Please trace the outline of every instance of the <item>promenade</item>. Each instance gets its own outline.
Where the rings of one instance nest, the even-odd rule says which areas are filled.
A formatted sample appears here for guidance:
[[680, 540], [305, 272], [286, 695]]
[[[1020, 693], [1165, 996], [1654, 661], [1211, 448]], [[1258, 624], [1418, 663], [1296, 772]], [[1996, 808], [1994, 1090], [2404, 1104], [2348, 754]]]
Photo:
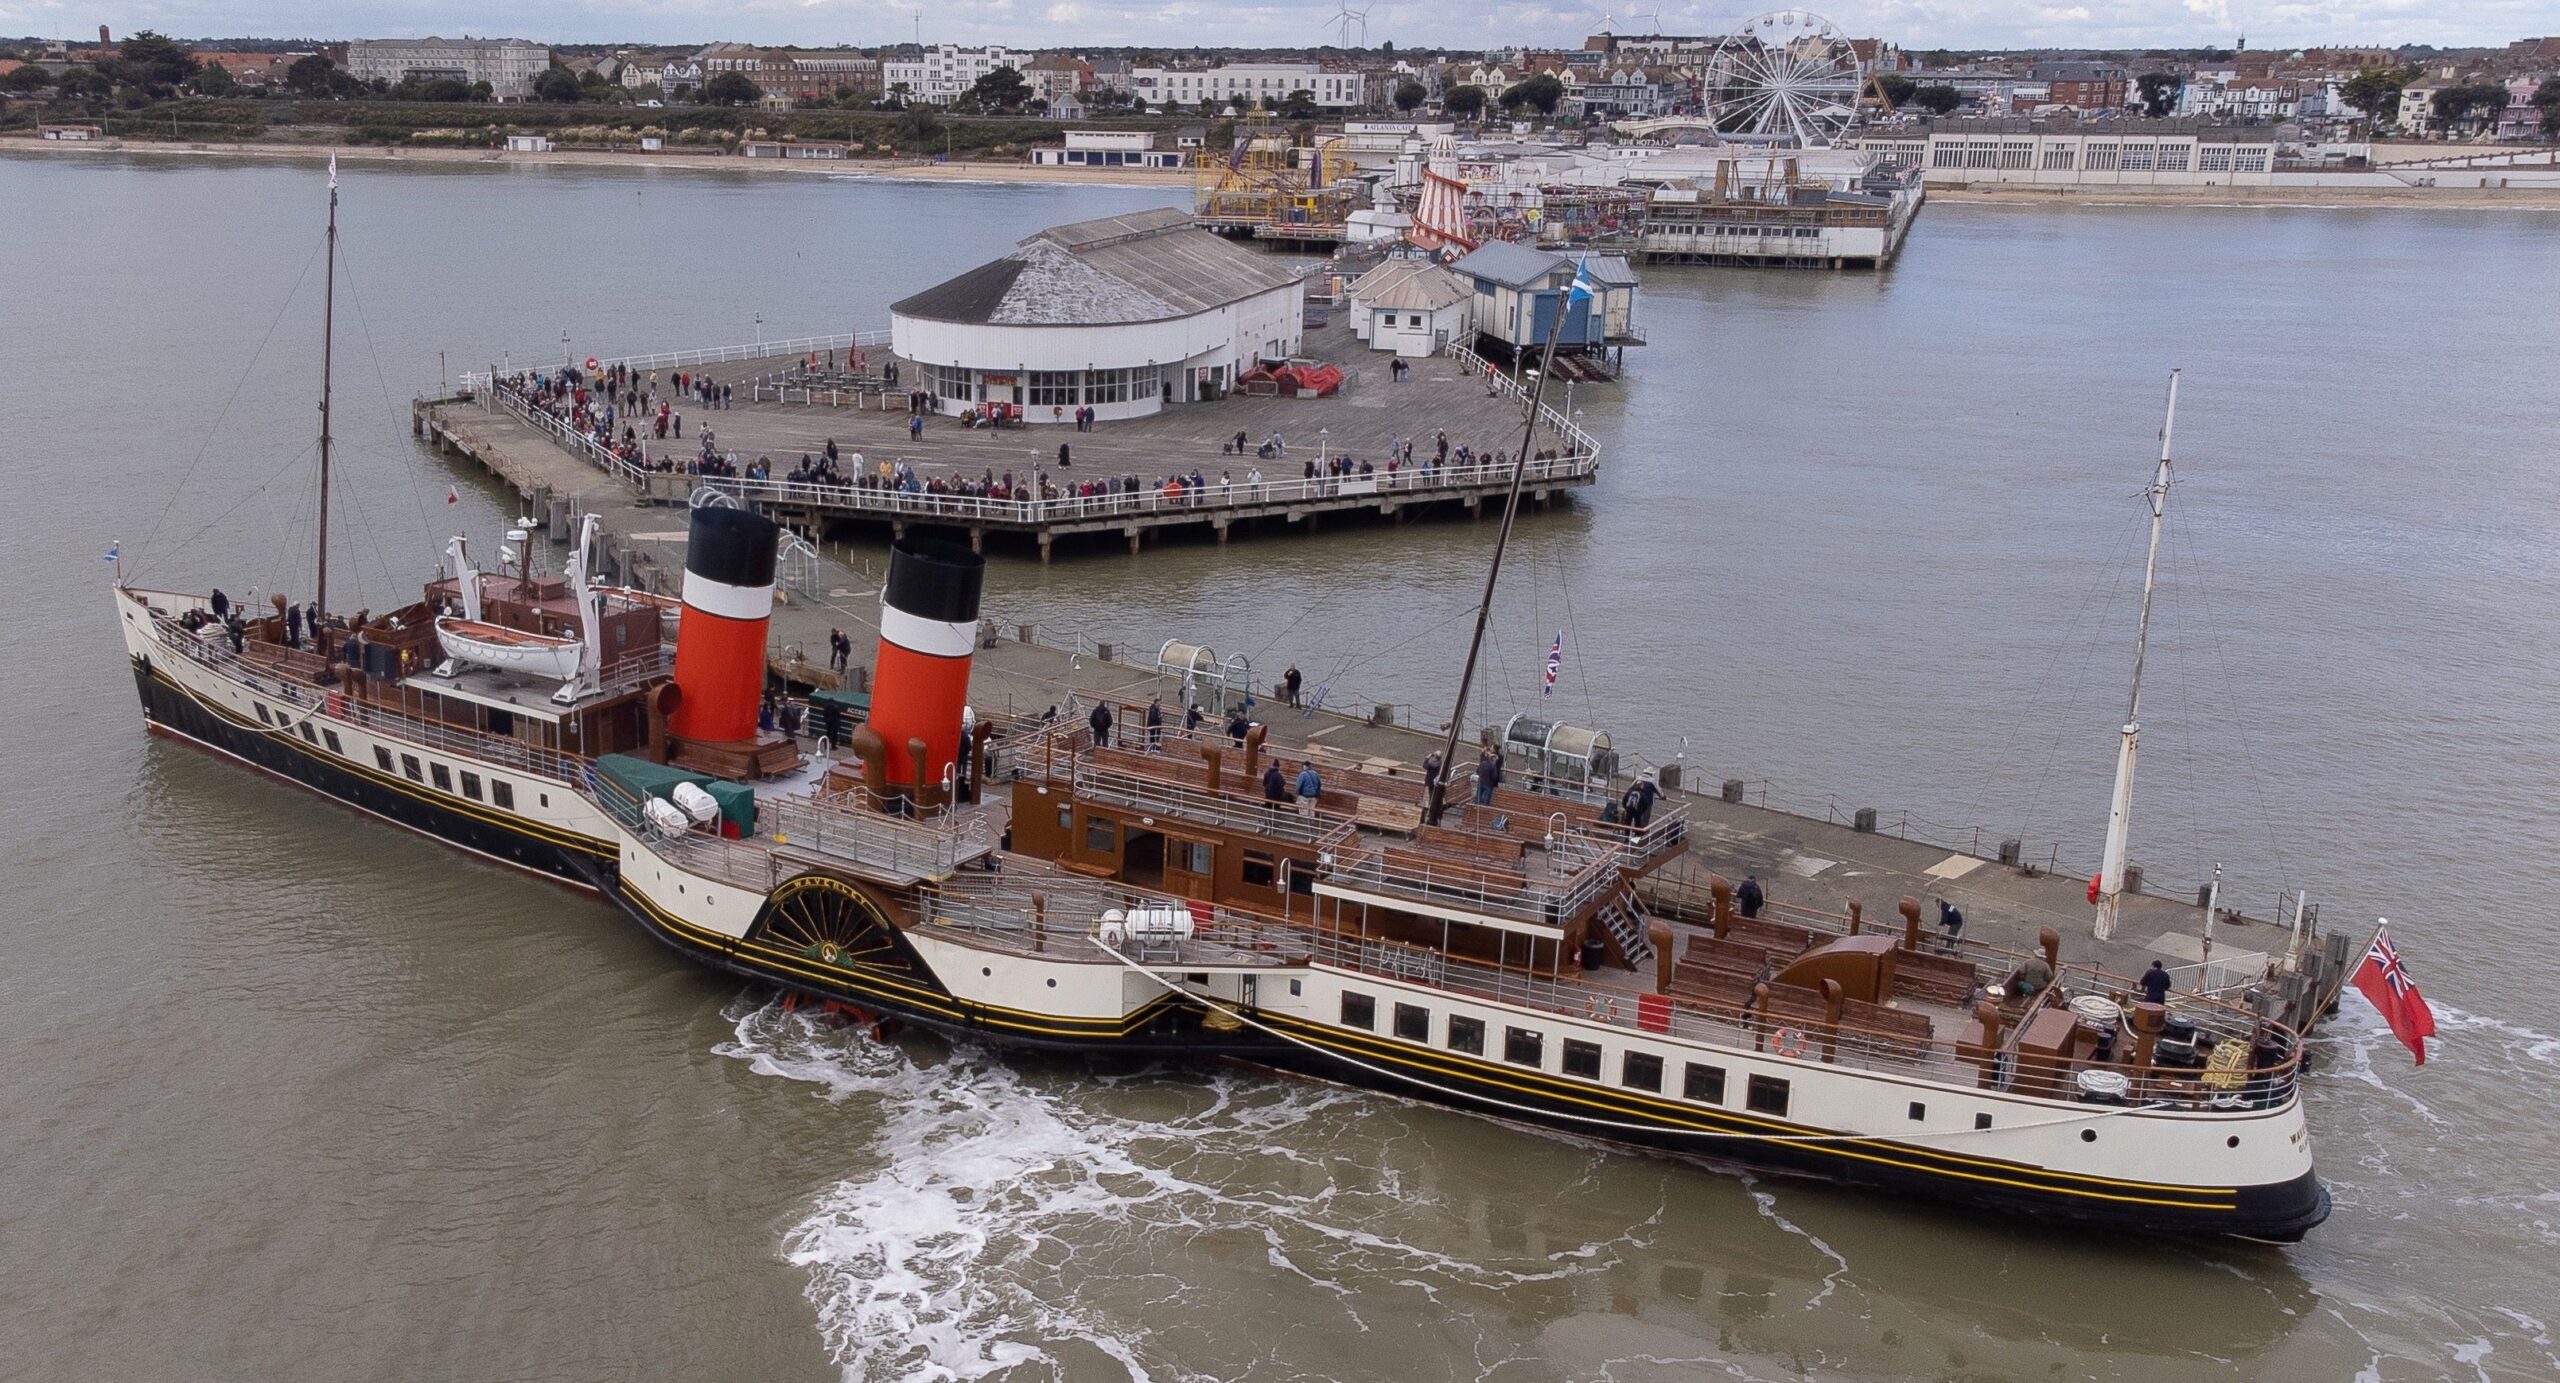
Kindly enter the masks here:
[[[678, 369], [729, 388], [731, 407], [705, 410], [677, 400], [684, 436], [644, 437], [637, 465], [489, 382], [495, 371], [465, 377], [465, 395], [415, 404], [416, 432], [512, 479], [540, 473], [554, 494], [592, 493], [594, 486], [554, 464], [565, 459], [615, 483], [634, 501], [683, 505], [708, 488], [813, 538], [850, 526], [883, 529], [893, 538], [919, 525], [962, 535], [981, 551], [991, 534], [1035, 544], [1045, 562], [1061, 538], [1116, 537], [1137, 553], [1148, 536], [1186, 528], [1224, 542], [1237, 532], [1315, 532], [1327, 516], [1402, 521], [1421, 514], [1477, 516], [1503, 502], [1528, 407], [1520, 386], [1462, 350], [1412, 362], [1403, 380], [1340, 325], [1309, 329], [1304, 354], [1343, 368], [1341, 392], [1325, 399], [1238, 395], [1081, 430], [1059, 421], [977, 429], [935, 414], [912, 432], [907, 390], [922, 372], [901, 361], [897, 384], [876, 383], [887, 346], [873, 338], [819, 338], [756, 355], [745, 348], [634, 358], [631, 368], [665, 392]], [[1523, 480], [1524, 506], [1535, 510], [1598, 478], [1598, 446], [1548, 400]], [[809, 382], [809, 359], [843, 363], [857, 343], [867, 348], [874, 382], [862, 389]], [[792, 474], [824, 457], [831, 442], [838, 456], [834, 481], [796, 480]], [[694, 474], [707, 429], [727, 474]], [[1409, 443], [1412, 462], [1394, 458]]]

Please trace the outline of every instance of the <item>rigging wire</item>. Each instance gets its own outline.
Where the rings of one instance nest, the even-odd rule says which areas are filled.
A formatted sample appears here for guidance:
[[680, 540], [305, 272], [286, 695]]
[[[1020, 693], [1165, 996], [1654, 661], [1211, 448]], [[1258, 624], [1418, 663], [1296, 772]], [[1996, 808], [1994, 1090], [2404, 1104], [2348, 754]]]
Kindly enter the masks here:
[[[2229, 718], [2257, 807], [2281, 887], [2292, 883], [2292, 874], [2266, 791], [2265, 776], [2257, 761], [2247, 719], [2236, 712]], [[2210, 596], [2200, 576], [2194, 580], [2198, 603], [2207, 607], [2198, 624], [2207, 639], [2221, 686], [2239, 685], [2224, 654], [2220, 623], [2212, 611]], [[2185, 560], [2191, 568], [2200, 565], [2182, 530], [2173, 534], [2172, 542], [2186, 552]]]
[[171, 555], [183, 550], [199, 537], [228, 518], [243, 505], [258, 497], [288, 470], [316, 452], [317, 442], [315, 438], [258, 484], [247, 489], [229, 505], [165, 551]]
[[[161, 510], [146, 533], [136, 555], [151, 554], [151, 545], [180, 495], [186, 492], [194, 471], [227, 419], [307, 278], [310, 267], [318, 260], [324, 245], [315, 245], [230, 393], [195, 453], [184, 464]], [[156, 557], [145, 556], [144, 561], [156, 567]]]
[[[342, 239], [341, 250], [345, 265], [342, 275], [349, 284], [351, 303], [355, 309], [360, 335], [376, 376], [378, 389], [383, 402], [385, 423], [397, 416], [357, 285], [352, 249]], [[426, 506], [424, 496], [417, 486], [417, 468], [413, 466], [397, 467], [397, 473], [401, 475], [417, 509], [423, 541], [431, 551], [436, 546], [436, 534]]]
[[[2066, 710], [2079, 704], [2080, 692], [2096, 660], [2103, 633], [2131, 575], [2130, 563], [2119, 565], [2108, 582], [2105, 597], [2098, 611], [2099, 618], [2090, 625], [2087, 646], [2080, 665], [2060, 704]], [[2040, 768], [2035, 786], [2019, 816], [2018, 831], [2022, 837], [2052, 777], [2055, 762], [2070, 727], [2067, 714], [2056, 718], [2044, 762]], [[2140, 523], [2148, 525], [2146, 516]]]

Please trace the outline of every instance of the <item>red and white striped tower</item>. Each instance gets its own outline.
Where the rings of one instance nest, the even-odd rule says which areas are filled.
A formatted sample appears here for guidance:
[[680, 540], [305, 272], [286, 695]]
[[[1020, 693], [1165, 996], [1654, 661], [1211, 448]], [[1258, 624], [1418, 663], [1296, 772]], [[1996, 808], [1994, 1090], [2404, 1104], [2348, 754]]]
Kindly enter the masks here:
[[[894, 545], [883, 594], [870, 723], [885, 741], [884, 768], [891, 783], [938, 782], [958, 754], [984, 576], [984, 558], [964, 547], [907, 538]], [[925, 760], [920, 766], [908, 751], [911, 738], [925, 745]]]
[[779, 531], [774, 522], [748, 510], [701, 506], [691, 515], [674, 673], [679, 695], [668, 722], [669, 733], [680, 739], [714, 743], [754, 741], [765, 672], [767, 629], [773, 598]]

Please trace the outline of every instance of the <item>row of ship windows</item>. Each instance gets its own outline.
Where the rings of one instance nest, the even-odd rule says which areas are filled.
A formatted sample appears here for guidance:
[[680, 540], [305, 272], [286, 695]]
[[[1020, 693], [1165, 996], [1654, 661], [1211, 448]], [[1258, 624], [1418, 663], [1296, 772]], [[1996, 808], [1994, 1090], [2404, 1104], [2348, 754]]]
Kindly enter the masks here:
[[[390, 750], [377, 744], [371, 750], [379, 768], [386, 773], [397, 772], [414, 782], [431, 783], [436, 790], [450, 794], [455, 791], [454, 769], [440, 762], [428, 761], [423, 764], [417, 756], [403, 753], [395, 758]], [[291, 723], [304, 741], [317, 747], [324, 744], [330, 754], [346, 757], [339, 737], [334, 729], [315, 730], [308, 716], [295, 724], [283, 713], [273, 712], [263, 703], [252, 703], [261, 722], [280, 729]], [[482, 775], [468, 770], [459, 770], [461, 794], [472, 802], [487, 801], [502, 809], [514, 810], [514, 787], [508, 780], [492, 777], [486, 780], [486, 797]], [[542, 794], [542, 803], [547, 806], [547, 794]]]
[[[1631, 1050], [1623, 1053], [1618, 1084], [1628, 1088], [1658, 1093], [1663, 1090], [1667, 1064], [1659, 1054]], [[1791, 1092], [1787, 1079], [1754, 1074], [1747, 1079], [1745, 1105], [1752, 1112], [1783, 1118], [1788, 1112]], [[1684, 1065], [1682, 1092], [1687, 1099], [1720, 1106], [1725, 1103], [1727, 1072], [1720, 1067], [1690, 1061]], [[1510, 1063], [1544, 1069], [1545, 1032], [1508, 1025], [1503, 1034], [1503, 1058]], [[1597, 1043], [1568, 1038], [1562, 1042], [1561, 1069], [1564, 1074], [1594, 1081], [1602, 1080], [1603, 1050]], [[1485, 1053], [1488, 1032], [1483, 1020], [1453, 1013], [1446, 1018], [1445, 1045], [1451, 1050], [1479, 1056]], [[1431, 1041], [1432, 1015], [1426, 1007], [1399, 1002], [1392, 1004], [1392, 1034], [1399, 1039], [1425, 1045]], [[1341, 997], [1341, 1020], [1345, 1026], [1376, 1031], [1376, 999], [1370, 995], [1346, 990]]]
[[[1745, 1081], [1745, 1108], [1754, 1113], [1785, 1118], [1792, 1100], [1789, 1080], [1755, 1073]], [[1690, 1100], [1722, 1107], [1726, 1100], [1727, 1073], [1723, 1067], [1688, 1061], [1683, 1068], [1682, 1095]], [[1627, 1088], [1659, 1093], [1663, 1090], [1667, 1063], [1659, 1054], [1631, 1050], [1623, 1052], [1618, 1083]], [[1562, 1041], [1561, 1068], [1563, 1074], [1593, 1081], [1602, 1080], [1603, 1050], [1598, 1043], [1569, 1038]], [[1503, 1057], [1508, 1062], [1544, 1070], [1545, 1033], [1537, 1030], [1505, 1026]], [[1451, 1013], [1446, 1020], [1445, 1044], [1450, 1050], [1481, 1056], [1485, 1050], [1488, 1026], [1479, 1019]], [[1392, 1006], [1392, 1036], [1426, 1046], [1431, 1041], [1432, 1017], [1430, 1009], [1397, 1001]], [[1377, 1013], [1375, 996], [1347, 990], [1341, 994], [1341, 1022], [1346, 1026], [1376, 1032]], [[1926, 1103], [1914, 1100], [1907, 1105], [1907, 1119], [1918, 1123], [1927, 1119]], [[1976, 1112], [1973, 1126], [1980, 1131], [1994, 1126], [1990, 1113]]]

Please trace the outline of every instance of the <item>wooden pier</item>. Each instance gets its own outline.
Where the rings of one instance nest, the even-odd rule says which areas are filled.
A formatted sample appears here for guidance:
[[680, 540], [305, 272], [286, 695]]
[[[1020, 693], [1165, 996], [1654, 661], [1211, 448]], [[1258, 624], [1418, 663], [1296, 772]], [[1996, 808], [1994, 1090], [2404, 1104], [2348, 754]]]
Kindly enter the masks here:
[[[1327, 517], [1403, 522], [1416, 515], [1480, 515], [1500, 506], [1513, 476], [1508, 457], [1520, 447], [1528, 402], [1519, 385], [1463, 352], [1414, 361], [1402, 380], [1343, 327], [1311, 329], [1306, 352], [1345, 368], [1343, 391], [1323, 399], [1241, 395], [1078, 431], [1068, 422], [972, 429], [947, 416], [927, 416], [921, 436], [910, 436], [906, 389], [921, 373], [902, 363], [899, 385], [863, 390], [783, 386], [801, 354], [720, 360], [694, 367], [732, 389], [733, 407], [705, 411], [678, 403], [685, 436], [647, 440], [645, 466], [619, 461], [555, 420], [482, 383], [455, 397], [416, 402], [416, 434], [469, 456], [529, 494], [537, 484], [560, 496], [605, 487], [631, 502], [685, 505], [713, 490], [813, 538], [854, 525], [884, 528], [894, 537], [918, 527], [950, 531], [982, 550], [991, 534], [1034, 543], [1045, 562], [1061, 537], [1113, 535], [1140, 552], [1148, 535], [1187, 529], [1223, 541], [1240, 532], [1316, 532]], [[1523, 475], [1523, 504], [1537, 510], [1598, 478], [1598, 446], [1548, 404], [1532, 445], [1534, 458]], [[773, 478], [754, 480], [691, 473], [706, 426], [716, 452], [741, 470], [763, 461]], [[850, 484], [793, 483], [786, 477], [833, 442]], [[984, 484], [1013, 478], [1012, 498], [935, 491], [931, 482]], [[1329, 475], [1328, 462], [1347, 456], [1372, 467], [1367, 474]], [[1389, 467], [1391, 449], [1409, 438], [1415, 462]], [[1095, 480], [1118, 482], [1108, 493], [1074, 493]], [[889, 485], [884, 473], [904, 469], [913, 485]], [[657, 370], [660, 395], [672, 388], [672, 369]], [[1452, 460], [1437, 457], [1445, 434]]]

